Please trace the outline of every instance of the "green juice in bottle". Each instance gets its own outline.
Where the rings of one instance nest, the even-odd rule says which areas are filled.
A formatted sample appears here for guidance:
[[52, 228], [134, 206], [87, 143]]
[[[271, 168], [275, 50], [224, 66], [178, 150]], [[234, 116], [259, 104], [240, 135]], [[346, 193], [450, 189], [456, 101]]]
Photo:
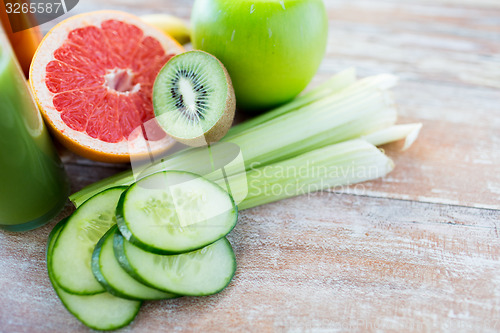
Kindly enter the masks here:
[[60, 212], [65, 204], [69, 190], [69, 186], [64, 169], [28, 87], [27, 83], [4, 32], [0, 29], [0, 228], [12, 231], [21, 231], [33, 229], [48, 222]]

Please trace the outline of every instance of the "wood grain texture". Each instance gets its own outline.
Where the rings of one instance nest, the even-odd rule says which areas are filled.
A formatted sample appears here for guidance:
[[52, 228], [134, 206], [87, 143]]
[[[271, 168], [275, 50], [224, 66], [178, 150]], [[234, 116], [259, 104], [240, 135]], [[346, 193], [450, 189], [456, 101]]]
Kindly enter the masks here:
[[[175, 300], [146, 303], [136, 320], [125, 332], [178, 331], [309, 331], [345, 331], [374, 332], [380, 329], [397, 332], [445, 331], [450, 328], [490, 331], [500, 330], [500, 279], [497, 274], [500, 269], [500, 211], [320, 192], [311, 196], [292, 199], [243, 212], [236, 228], [229, 237], [237, 254], [238, 271], [231, 285], [219, 295], [199, 298], [188, 297]], [[1, 327], [1, 332], [52, 332], [62, 328], [77, 332], [86, 331], [61, 305], [48, 281], [43, 252], [51, 225], [27, 234], [1, 233], [0, 262], [2, 297]]]
[[[365, 1], [327, 1], [331, 18], [328, 54], [316, 81], [324, 80], [327, 76], [347, 67], [357, 67], [361, 76], [372, 75], [381, 72], [393, 72], [401, 78], [395, 93], [401, 122], [421, 121], [424, 125], [420, 138], [408, 152], [400, 153], [397, 144], [384, 147], [396, 163], [396, 170], [383, 180], [367, 183], [361, 189], [362, 194], [374, 196], [500, 209], [500, 101], [500, 3], [474, 7], [475, 2]], [[361, 193], [351, 188], [344, 191], [351, 193]]]
[[[399, 105], [400, 122], [424, 122], [424, 127], [418, 141], [407, 152], [400, 152], [398, 143], [383, 147], [396, 163], [396, 169], [383, 179], [358, 185], [291, 199], [242, 212], [237, 227], [229, 237], [237, 253], [238, 269], [235, 279], [225, 291], [215, 296], [145, 303], [136, 321], [123, 332], [241, 332], [500, 332], [500, 80], [500, 1], [489, 0], [326, 0], [331, 27], [327, 54], [312, 87], [344, 68], [356, 66], [361, 77], [388, 71], [399, 76], [401, 81], [394, 93]], [[55, 222], [31, 232], [17, 234], [0, 231], [0, 332], [87, 332], [85, 328], [64, 309], [50, 285], [45, 266], [46, 239]], [[129, 0], [84, 0], [74, 10], [81, 12], [105, 8], [125, 10], [137, 14], [167, 12], [188, 19], [192, 0], [151, 0], [146, 3]], [[74, 190], [122, 170], [127, 166], [91, 162], [62, 150], [62, 154]], [[61, 217], [73, 211], [68, 204]], [[56, 22], [41, 27], [45, 32]]]

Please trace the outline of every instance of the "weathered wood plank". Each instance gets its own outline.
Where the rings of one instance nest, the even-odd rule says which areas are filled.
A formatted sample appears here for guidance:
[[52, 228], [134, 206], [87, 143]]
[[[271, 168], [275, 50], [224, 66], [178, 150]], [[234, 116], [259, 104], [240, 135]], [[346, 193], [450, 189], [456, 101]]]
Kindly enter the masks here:
[[396, 169], [385, 179], [343, 190], [350, 193], [361, 193], [365, 195], [500, 209], [500, 92], [500, 9], [497, 2], [488, 7], [484, 2], [475, 7], [476, 2], [468, 2], [467, 7], [440, 1], [433, 2], [389, 1], [327, 1], [330, 15], [330, 38], [328, 54], [316, 79], [315, 84], [343, 68], [355, 66], [362, 76], [385, 72], [395, 73], [402, 80], [394, 92], [402, 122], [422, 121], [424, 126], [419, 139], [409, 151], [402, 153], [398, 151], [399, 145], [384, 147], [396, 163]]
[[[199, 298], [188, 297], [170, 301], [147, 303], [133, 324], [124, 332], [179, 331], [284, 331], [293, 330], [356, 331], [373, 332], [380, 328], [388, 331], [429, 332], [442, 331], [449, 328], [489, 331], [500, 330], [500, 288], [498, 273], [500, 269], [500, 211], [326, 193], [320, 193], [242, 212], [240, 220], [230, 239], [235, 249], [239, 266], [236, 277], [228, 289], [218, 295]], [[24, 234], [0, 233], [0, 287], [3, 301], [0, 305], [0, 332], [48, 332], [64, 328], [73, 331], [86, 331], [62, 306], [51, 287], [46, 274], [44, 254], [46, 238], [52, 225]]]
[[[327, 56], [312, 86], [346, 67], [357, 66], [361, 77], [388, 71], [401, 77], [401, 83], [395, 90], [402, 122], [422, 121], [424, 125], [420, 138], [409, 151], [401, 153], [397, 143], [384, 148], [396, 163], [396, 169], [385, 179], [340, 190], [357, 194], [323, 193], [300, 197], [242, 212], [238, 225], [230, 237], [238, 258], [238, 273], [229, 288], [215, 296], [146, 303], [136, 320], [126, 331], [275, 331], [426, 332], [447, 331], [494, 332], [500, 330], [500, 233], [500, 211], [467, 207], [500, 208], [500, 89], [500, 3], [496, 0], [325, 0], [330, 16], [330, 32]], [[62, 306], [50, 285], [45, 268], [45, 244], [54, 223], [28, 233], [17, 234], [0, 231], [0, 332], [87, 332]], [[129, 0], [86, 0], [80, 2], [75, 12], [103, 9], [120, 9], [139, 14], [162, 11], [189, 19], [192, 0], [151, 0], [146, 3]], [[63, 157], [74, 190], [122, 170], [126, 166], [93, 163], [64, 151]], [[73, 210], [68, 204], [61, 217]], [[53, 22], [42, 27], [45, 32], [52, 26]]]
[[[500, 8], [493, 3], [471, 1], [452, 4], [445, 1], [428, 2], [400, 1], [326, 1], [330, 17], [329, 49], [319, 73], [312, 84], [314, 86], [336, 72], [351, 66], [357, 67], [361, 77], [388, 71], [401, 77], [401, 84], [394, 90], [402, 122], [418, 121], [424, 123], [421, 137], [408, 152], [400, 153], [397, 145], [385, 147], [396, 163], [396, 169], [384, 180], [364, 184], [362, 188], [365, 195], [444, 203], [500, 209], [500, 175], [497, 171], [500, 161], [500, 92], [500, 81]], [[154, 1], [147, 6], [130, 1], [107, 1], [111, 8], [125, 9], [138, 14], [146, 13], [153, 8], [189, 19], [191, 1]], [[77, 9], [83, 11], [102, 8], [101, 2], [89, 1]], [[90, 164], [82, 158], [66, 157], [71, 163]]]
[[500, 8], [467, 8], [416, 2], [403, 4], [398, 1], [336, 1], [328, 3], [330, 19], [330, 39], [327, 58], [322, 71], [326, 69], [337, 71], [342, 67], [357, 65], [363, 70], [363, 74], [372, 74], [381, 70], [394, 72], [405, 78], [436, 80], [451, 83], [500, 88], [500, 59], [498, 55], [500, 51]]

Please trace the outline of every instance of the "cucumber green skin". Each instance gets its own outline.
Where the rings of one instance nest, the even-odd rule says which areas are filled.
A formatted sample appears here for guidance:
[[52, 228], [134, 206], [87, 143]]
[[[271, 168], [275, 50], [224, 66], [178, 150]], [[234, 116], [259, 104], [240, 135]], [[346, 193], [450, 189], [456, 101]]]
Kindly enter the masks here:
[[[116, 257], [121, 266], [127, 271], [127, 273], [142, 283], [151, 287], [171, 293], [176, 293], [173, 291], [164, 289], [157, 286], [153, 285], [144, 279], [132, 265], [128, 261], [124, 245], [125, 239], [121, 234], [115, 232], [114, 239], [114, 244], [113, 242]], [[235, 255], [232, 250], [233, 258], [233, 262], [234, 268], [233, 273], [228, 280], [227, 284], [222, 287], [218, 290], [207, 294], [195, 294], [197, 293], [189, 294], [185, 293], [184, 296], [204, 296], [213, 295], [218, 293], [224, 290], [231, 282], [236, 272], [236, 268], [237, 264]], [[232, 248], [228, 240], [224, 238], [228, 246]]]
[[[88, 296], [93, 295], [100, 294], [106, 292], [106, 289], [104, 288], [101, 290], [96, 291], [92, 292], [75, 292], [74, 290], [70, 290], [62, 286], [58, 283], [57, 282], [58, 288], [59, 288], [68, 293], [74, 295]], [[110, 188], [96, 194], [87, 200], [81, 205], [78, 207], [84, 207], [85, 204], [88, 204], [89, 201], [95, 197], [101, 195], [105, 192], [112, 190], [118, 189], [122, 189], [124, 192], [128, 187], [126, 186], [118, 186]], [[65, 224], [70, 223], [72, 215], [63, 220], [65, 221], [64, 226]], [[56, 247], [57, 245], [56, 241], [54, 241], [53, 247]], [[58, 279], [54, 276], [55, 282]], [[59, 235], [62, 231], [62, 228], [60, 232], [59, 230]], [[52, 262], [51, 265], [52, 267]]]
[[[131, 276], [138, 281], [150, 287], [159, 289], [149, 283], [142, 278], [130, 264], [127, 259], [124, 250], [124, 243], [125, 239], [121, 233], [115, 233], [113, 237], [113, 245], [116, 257], [119, 263], [124, 270]], [[171, 291], [164, 290], [163, 291], [169, 292]]]
[[103, 244], [109, 234], [110, 233], [116, 231], [116, 226], [110, 229], [98, 242], [94, 251], [92, 255], [91, 267], [94, 275], [98, 282], [111, 294], [115, 296], [127, 299], [134, 300], [140, 300], [129, 296], [113, 288], [107, 281], [102, 274], [99, 265], [99, 258]]
[[100, 268], [100, 256], [102, 247], [107, 238], [112, 236], [117, 230], [117, 226], [113, 226], [98, 242], [92, 256], [92, 260], [91, 264], [94, 275], [99, 283], [111, 294], [118, 297], [126, 299], [135, 300], [156, 300], [171, 299], [176, 298], [181, 296], [168, 297], [160, 298], [141, 298], [133, 297], [114, 288], [106, 279], [103, 275]]
[[67, 217], [63, 219], [58, 223], [56, 225], [52, 230], [49, 235], [47, 245], [46, 252], [47, 266], [51, 260], [52, 259], [48, 257], [51, 252], [56, 240], [69, 218], [70, 217]]
[[[216, 239], [199, 246], [188, 248], [182, 251], [171, 251], [158, 248], [143, 242], [134, 236], [127, 225], [126, 219], [124, 216], [124, 206], [127, 193], [134, 187], [137, 185], [138, 182], [129, 187], [127, 190], [123, 192], [117, 204], [116, 215], [117, 224], [120, 232], [126, 240], [144, 250], [155, 254], [164, 255], [173, 255], [196, 251], [214, 243], [220, 239], [228, 235], [235, 227], [237, 223], [239, 215], [238, 208], [232, 196], [228, 194], [235, 212], [235, 218], [232, 227], [228, 229], [227, 233]], [[194, 176], [203, 178], [202, 176], [190, 172], [170, 170], [168, 171], [163, 171], [160, 173], [180, 173], [189, 174]], [[220, 188], [220, 186], [213, 182], [205, 178], [204, 179], [207, 181]], [[157, 175], [159, 172], [145, 178]]]
[[71, 307], [66, 304], [64, 300], [64, 296], [60, 293], [64, 293], [64, 290], [58, 286], [54, 278], [50, 268], [52, 250], [54, 246], [59, 235], [66, 224], [69, 218], [66, 218], [62, 220], [54, 227], [49, 236], [47, 245], [46, 256], [48, 272], [49, 279], [55, 291], [62, 303], [65, 308], [74, 316], [81, 322], [88, 327], [92, 329], [103, 331], [107, 331], [114, 330], [124, 327], [128, 325], [134, 320], [138, 313], [143, 302], [138, 302], [137, 309], [135, 313], [126, 320], [119, 325], [104, 328], [95, 326], [85, 322], [79, 317], [78, 313], [72, 311]]

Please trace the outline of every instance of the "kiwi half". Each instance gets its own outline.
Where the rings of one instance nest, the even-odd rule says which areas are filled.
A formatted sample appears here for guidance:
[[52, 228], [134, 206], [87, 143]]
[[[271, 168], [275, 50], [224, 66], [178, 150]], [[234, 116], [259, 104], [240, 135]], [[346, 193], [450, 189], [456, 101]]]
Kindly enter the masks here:
[[199, 146], [217, 142], [226, 134], [233, 122], [236, 102], [233, 88], [230, 77], [226, 69], [218, 59], [204, 51], [189, 51], [173, 57], [160, 71], [155, 82], [153, 92], [153, 105], [157, 120], [166, 133], [178, 141], [191, 146]]

